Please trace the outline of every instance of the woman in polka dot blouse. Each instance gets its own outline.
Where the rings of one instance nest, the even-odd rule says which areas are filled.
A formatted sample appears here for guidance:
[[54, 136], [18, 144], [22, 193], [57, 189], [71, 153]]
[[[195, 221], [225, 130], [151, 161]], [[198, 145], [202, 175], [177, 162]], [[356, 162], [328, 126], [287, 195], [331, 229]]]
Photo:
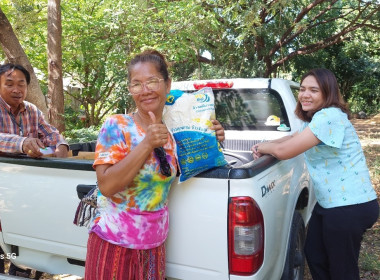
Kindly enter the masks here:
[[317, 201], [310, 220], [305, 245], [305, 253], [313, 279], [340, 279], [344, 280], [359, 279], [358, 261], [360, 246], [364, 232], [376, 222], [379, 214], [379, 207], [376, 194], [371, 183], [368, 169], [361, 145], [356, 132], [348, 118], [348, 109], [341, 96], [335, 75], [327, 69], [313, 69], [302, 77], [295, 114], [304, 122], [303, 128], [298, 132], [280, 139], [255, 145], [252, 149], [255, 159], [264, 154], [270, 154], [279, 159], [285, 160], [303, 153], [314, 184], [314, 189]]

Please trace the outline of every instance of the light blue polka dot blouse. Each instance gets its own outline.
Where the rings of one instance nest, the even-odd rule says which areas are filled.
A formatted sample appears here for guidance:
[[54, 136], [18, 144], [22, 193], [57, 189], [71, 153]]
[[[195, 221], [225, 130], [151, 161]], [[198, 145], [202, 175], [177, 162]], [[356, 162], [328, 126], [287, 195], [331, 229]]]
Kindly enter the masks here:
[[344, 112], [337, 108], [332, 107], [323, 109], [315, 113], [310, 123], [305, 123], [303, 129], [308, 126], [316, 137], [322, 142], [319, 145], [315, 146], [304, 153], [309, 172], [313, 180], [316, 197], [318, 202], [322, 207], [328, 208], [363, 203], [376, 199], [376, 194], [372, 186], [370, 179], [369, 172], [359, 139], [354, 128]]

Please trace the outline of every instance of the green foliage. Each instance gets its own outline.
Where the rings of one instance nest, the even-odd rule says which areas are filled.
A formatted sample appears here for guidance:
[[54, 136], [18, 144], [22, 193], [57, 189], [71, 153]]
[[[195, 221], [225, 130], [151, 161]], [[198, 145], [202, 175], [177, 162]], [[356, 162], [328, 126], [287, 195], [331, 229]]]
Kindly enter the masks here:
[[65, 108], [65, 119], [66, 131], [71, 131], [69, 130], [84, 128], [84, 122], [81, 118], [81, 116], [83, 113], [79, 111], [73, 109], [73, 107], [67, 106]]
[[75, 143], [82, 143], [89, 142], [97, 140], [97, 138], [99, 131], [99, 127], [91, 126], [92, 127], [85, 128], [66, 130], [63, 134], [63, 135], [68, 143], [70, 144]]
[[10, 22], [15, 33], [18, 38], [20, 43], [31, 62], [34, 67], [40, 70], [47, 75], [47, 52], [46, 48], [47, 40], [47, 1], [37, 0], [32, 1], [28, 0], [20, 0], [16, 1], [6, 0], [0, 0], [1, 8]]
[[379, 82], [380, 76], [378, 71], [375, 75], [369, 76], [352, 86], [351, 96], [348, 99], [348, 104], [349, 102], [351, 112], [356, 113], [362, 111], [366, 112], [367, 115], [372, 115], [380, 112], [380, 87]]
[[191, 1], [140, 1], [140, 2], [125, 0], [117, 3], [113, 1], [87, 2], [68, 1], [62, 4], [63, 13], [63, 28], [67, 32], [63, 44], [66, 73], [81, 90], [66, 93], [80, 102], [86, 116], [86, 126], [98, 125], [107, 114], [119, 112], [131, 112], [134, 108], [134, 102], [127, 94], [125, 78], [126, 74], [126, 65], [132, 56], [146, 48], [155, 48], [166, 54], [169, 60], [174, 64], [178, 61], [186, 61], [191, 70], [197, 62], [197, 50], [202, 41], [206, 36], [198, 36], [202, 26], [208, 26], [206, 17], [200, 5], [192, 5]]
[[[379, 42], [377, 33], [368, 27], [380, 25], [377, 1], [321, 1], [311, 9], [306, 8], [316, 2], [303, 0], [285, 1], [237, 0], [179, 0], [175, 1], [155, 0], [122, 0], [118, 1], [68, 0], [61, 1], [63, 36], [63, 74], [71, 84], [66, 89], [65, 101], [66, 107], [66, 124], [69, 129], [100, 125], [105, 117], [111, 114], [129, 112], [136, 109], [132, 98], [127, 95], [126, 78], [126, 66], [131, 57], [147, 48], [156, 48], [165, 54], [169, 62], [173, 80], [204, 79], [244, 77], [286, 76], [291, 72], [296, 80], [311, 67], [327, 67], [337, 74], [344, 96], [351, 104], [353, 111], [365, 109], [367, 113], [379, 111]], [[0, 0], [1, 8], [10, 21], [33, 66], [41, 71], [41, 85], [46, 93], [47, 62], [46, 41], [47, 19], [47, 2], [40, 0]], [[362, 26], [353, 33], [349, 32], [339, 35], [349, 24], [353, 27]], [[204, 57], [205, 51], [211, 54], [211, 60]], [[85, 116], [85, 122], [79, 121], [80, 114]], [[330, 43], [334, 38], [340, 38], [336, 42]], [[0, 51], [0, 59], [4, 58]]]
[[334, 72], [337, 77], [343, 97], [349, 103], [351, 112], [355, 113], [363, 111], [370, 115], [380, 112], [380, 66], [379, 49], [380, 43], [375, 32], [358, 33], [355, 37], [348, 41], [317, 52], [310, 55], [297, 57], [294, 61], [294, 66], [293, 76], [295, 80], [299, 80], [303, 73], [313, 68], [327, 68]]
[[98, 2], [89, 3], [68, 1], [62, 7], [63, 27], [66, 33], [65, 40], [63, 41], [65, 73], [72, 83], [81, 90], [66, 91], [68, 95], [79, 101], [86, 117], [84, 126], [99, 125], [105, 116], [115, 111], [115, 107], [122, 95], [126, 93], [124, 64], [126, 55], [124, 38], [121, 34], [123, 27], [117, 24], [118, 18], [121, 15], [116, 6], [114, 11], [110, 10], [106, 2], [102, 5]]

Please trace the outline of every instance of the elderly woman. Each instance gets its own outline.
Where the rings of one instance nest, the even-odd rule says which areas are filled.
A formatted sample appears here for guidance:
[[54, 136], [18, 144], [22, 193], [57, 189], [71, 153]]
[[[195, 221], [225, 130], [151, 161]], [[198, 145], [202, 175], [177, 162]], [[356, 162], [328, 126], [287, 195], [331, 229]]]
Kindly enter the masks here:
[[[154, 50], [148, 50], [134, 57], [128, 67], [128, 75], [129, 91], [135, 101], [137, 109], [135, 113], [124, 115], [115, 115], [107, 119], [100, 130], [95, 155], [94, 167], [97, 175], [99, 190], [97, 212], [90, 227], [90, 234], [88, 242], [85, 275], [85, 279], [165, 279], [165, 251], [164, 242], [168, 234], [168, 214], [167, 199], [171, 184], [176, 176], [177, 172], [177, 165], [175, 153], [175, 143], [162, 120], [163, 109], [166, 101], [166, 96], [170, 91], [171, 85], [166, 62], [162, 54]], [[218, 121], [214, 121], [213, 126], [219, 141], [224, 140], [224, 131]]]

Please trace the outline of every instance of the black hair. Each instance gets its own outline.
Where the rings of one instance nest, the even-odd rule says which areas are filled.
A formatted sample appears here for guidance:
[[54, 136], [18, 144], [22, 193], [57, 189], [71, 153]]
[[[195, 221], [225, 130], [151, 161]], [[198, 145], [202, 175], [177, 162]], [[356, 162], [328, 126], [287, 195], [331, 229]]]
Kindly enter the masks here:
[[164, 56], [159, 52], [157, 50], [149, 49], [150, 50], [146, 50], [141, 53], [136, 55], [130, 62], [128, 66], [128, 81], [130, 81], [130, 74], [132, 67], [139, 63], [143, 63], [148, 62], [155, 64], [159, 73], [162, 75], [165, 81], [168, 81], [169, 77], [168, 66]]
[[16, 64], [8, 63], [6, 64], [0, 65], [0, 76], [1, 76], [6, 72], [10, 70], [13, 72], [14, 70], [18, 70], [22, 72], [25, 76], [27, 84], [29, 85], [30, 83], [31, 77], [30, 79], [30, 74], [22, 65]]

